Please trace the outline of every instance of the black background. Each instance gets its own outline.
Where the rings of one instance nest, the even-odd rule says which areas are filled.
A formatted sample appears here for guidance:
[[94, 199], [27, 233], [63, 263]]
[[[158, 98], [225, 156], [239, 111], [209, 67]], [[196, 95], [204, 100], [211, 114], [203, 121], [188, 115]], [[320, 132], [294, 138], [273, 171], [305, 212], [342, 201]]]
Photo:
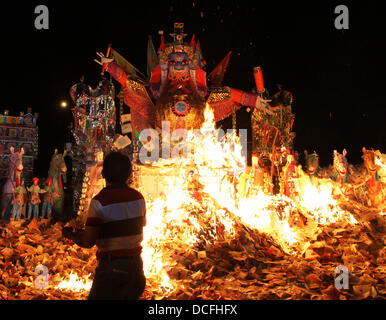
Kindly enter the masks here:
[[[311, 2], [253, 1], [190, 1], [119, 1], [90, 2], [82, 1], [8, 2], [2, 6], [0, 59], [2, 67], [1, 112], [8, 108], [14, 116], [30, 107], [39, 114], [39, 157], [36, 163], [36, 174], [42, 176], [46, 174], [50, 157], [55, 147], [62, 150], [66, 134], [66, 127], [72, 118], [70, 111], [61, 109], [59, 105], [63, 99], [70, 103], [69, 88], [84, 74], [88, 84], [95, 88], [99, 80], [101, 67], [93, 61], [96, 51], [106, 52], [108, 42], [130, 62], [146, 74], [147, 35], [152, 35], [155, 48], [159, 46], [158, 30], [165, 30], [165, 41], [169, 42], [174, 22], [184, 22], [189, 41], [193, 33], [200, 42], [203, 55], [207, 63], [208, 74], [231, 49], [232, 53], [224, 84], [236, 88], [250, 91], [255, 87], [252, 68], [259, 65], [263, 67], [265, 85], [271, 94], [276, 93], [278, 83], [294, 94], [293, 111], [295, 115], [295, 149], [302, 155], [304, 149], [319, 152], [322, 166], [332, 163], [333, 150], [347, 149], [349, 163], [361, 163], [362, 147], [379, 149], [385, 153], [386, 136], [384, 126], [386, 115], [384, 69], [384, 19], [385, 7], [381, 2], [369, 1], [361, 3], [316, 1]], [[349, 9], [349, 30], [338, 30], [334, 28], [335, 6], [344, 3]], [[43, 3], [49, 7], [49, 30], [34, 29], [35, 7]], [[238, 128], [250, 128], [250, 115], [244, 109], [237, 113]], [[221, 125], [231, 128], [231, 120], [227, 119]]]
[[[201, 300], [182, 300], [120, 301], [38, 301], [6, 301], [2, 303], [2, 310], [8, 308], [14, 310], [18, 307], [18, 313], [28, 316], [32, 313], [40, 312], [46, 314], [53, 314], [59, 310], [61, 314], [66, 318], [73, 318], [75, 314], [82, 318], [90, 318], [90, 310], [96, 312], [104, 317], [110, 318], [113, 309], [115, 313], [123, 314], [128, 319], [159, 320], [179, 319], [184, 320], [206, 320], [210, 319], [223, 320], [232, 320], [261, 319], [268, 315], [272, 318], [286, 318], [309, 319], [317, 313], [322, 319], [339, 318], [351, 319], [353, 314], [357, 314], [364, 310], [370, 310], [375, 313], [381, 312], [384, 302], [380, 300], [341, 301], [337, 300], [310, 301], [290, 300], [268, 300], [258, 301], [246, 300], [242, 301], [238, 300], [213, 300], [209, 301]], [[236, 305], [237, 315], [223, 315], [219, 314], [205, 315], [203, 314], [193, 315], [193, 305], [203, 306], [208, 304], [218, 306], [227, 304]], [[181, 312], [180, 318], [170, 315], [149, 315], [150, 308], [156, 307], [183, 307], [184, 312]], [[207, 306], [204, 310], [208, 310]], [[186, 308], [189, 312], [185, 312]]]

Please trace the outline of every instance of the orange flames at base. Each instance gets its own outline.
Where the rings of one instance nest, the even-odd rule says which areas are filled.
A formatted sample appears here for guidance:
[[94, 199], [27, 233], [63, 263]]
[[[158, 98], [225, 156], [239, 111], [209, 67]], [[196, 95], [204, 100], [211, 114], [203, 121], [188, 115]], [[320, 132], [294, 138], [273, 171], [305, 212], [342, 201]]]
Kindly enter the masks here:
[[64, 280], [59, 283], [55, 288], [60, 290], [78, 292], [85, 291], [89, 291], [91, 288], [92, 284], [92, 280], [88, 278], [92, 275], [90, 274], [87, 276], [83, 277], [79, 277], [76, 273], [71, 272], [68, 280]]

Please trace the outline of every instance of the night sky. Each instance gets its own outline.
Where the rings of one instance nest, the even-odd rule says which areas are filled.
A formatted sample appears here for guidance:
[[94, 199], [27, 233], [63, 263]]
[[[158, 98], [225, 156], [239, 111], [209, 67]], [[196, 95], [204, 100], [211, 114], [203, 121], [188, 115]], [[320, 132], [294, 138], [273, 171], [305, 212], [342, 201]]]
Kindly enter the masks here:
[[[383, 19], [386, 7], [372, 2], [328, 2], [324, 1], [299, 3], [270, 1], [208, 1], [189, 0], [185, 1], [131, 1], [121, 2], [105, 1], [103, 5], [98, 2], [85, 2], [57, 1], [2, 4], [1, 34], [2, 90], [1, 112], [8, 108], [14, 116], [32, 106], [34, 112], [39, 112], [39, 158], [36, 162], [36, 175], [46, 176], [49, 160], [54, 148], [62, 149], [65, 138], [66, 127], [72, 118], [71, 111], [60, 109], [59, 104], [63, 99], [70, 103], [69, 88], [84, 74], [87, 83], [94, 88], [99, 83], [101, 67], [93, 61], [96, 51], [106, 52], [108, 42], [130, 62], [146, 74], [147, 35], [152, 35], [155, 48], [159, 46], [158, 30], [165, 30], [165, 41], [169, 42], [174, 22], [184, 22], [189, 42], [193, 33], [200, 42], [203, 55], [207, 63], [208, 74], [231, 49], [232, 53], [224, 85], [248, 91], [255, 87], [252, 68], [260, 65], [263, 69], [266, 88], [272, 94], [278, 91], [278, 84], [294, 94], [293, 111], [295, 115], [295, 148], [302, 156], [304, 149], [319, 152], [321, 165], [326, 166], [332, 162], [333, 149], [347, 149], [349, 162], [353, 164], [361, 163], [362, 147], [379, 149], [386, 153], [386, 135], [384, 125], [386, 117], [384, 66], [386, 57], [382, 51], [385, 29]], [[49, 30], [35, 30], [34, 25], [34, 8], [41, 3], [49, 7]], [[349, 30], [337, 30], [334, 26], [335, 16], [334, 9], [337, 4], [346, 4], [349, 9]], [[237, 124], [239, 128], [250, 128], [250, 115], [244, 109], [237, 113]], [[231, 118], [221, 123], [225, 127], [231, 127]]]

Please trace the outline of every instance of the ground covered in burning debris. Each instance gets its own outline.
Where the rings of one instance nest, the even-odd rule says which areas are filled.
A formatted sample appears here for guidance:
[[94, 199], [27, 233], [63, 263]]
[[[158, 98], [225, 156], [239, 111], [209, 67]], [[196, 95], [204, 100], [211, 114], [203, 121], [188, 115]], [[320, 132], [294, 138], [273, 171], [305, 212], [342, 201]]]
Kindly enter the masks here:
[[[343, 225], [342, 221], [322, 228], [316, 237], [308, 243], [304, 253], [286, 254], [272, 237], [246, 226], [236, 217], [235, 232], [231, 238], [221, 234], [224, 230], [219, 220], [217, 230], [210, 229], [218, 235], [215, 241], [208, 241], [209, 234], [203, 235], [206, 239], [194, 247], [187, 248], [186, 244], [176, 241], [168, 243], [170, 258], [168, 274], [175, 284], [170, 292], [163, 295], [157, 290], [160, 283], [153, 283], [150, 277], [144, 298], [191, 299], [347, 299], [384, 298], [386, 293], [385, 286], [385, 236], [384, 231], [385, 217], [374, 211], [367, 210], [359, 205], [347, 204], [351, 206], [352, 212], [359, 222], [355, 225]], [[345, 265], [350, 271], [349, 290], [337, 290], [334, 285], [335, 268], [340, 265]]]
[[[378, 210], [372, 210], [354, 202], [341, 202], [340, 207], [350, 212], [357, 221], [354, 225], [340, 221], [319, 227], [318, 232], [297, 252], [282, 249], [273, 236], [249, 227], [238, 218], [226, 210], [222, 210], [223, 218], [204, 213], [208, 208], [191, 205], [187, 216], [177, 223], [166, 222], [168, 233], [161, 236], [150, 251], [144, 246], [144, 258], [147, 277], [147, 286], [142, 299], [382, 299], [386, 298], [385, 277], [385, 215]], [[3, 222], [1, 226], [0, 251], [0, 298], [9, 300], [20, 299], [86, 299], [96, 263], [95, 248], [83, 249], [61, 237], [61, 223], [52, 224], [46, 221], [28, 223], [24, 220], [13, 222]], [[335, 267], [345, 265], [349, 271], [349, 289], [336, 289], [334, 285]], [[48, 278], [39, 278], [36, 268], [39, 264], [47, 266]], [[233, 220], [233, 229], [222, 223], [228, 218]], [[186, 236], [187, 230], [192, 230], [191, 237]], [[153, 256], [149, 267], [148, 256]], [[185, 236], [176, 236], [181, 232], [185, 232]], [[162, 263], [156, 263], [161, 256]], [[75, 273], [79, 281], [73, 277]]]
[[[386, 156], [371, 150], [373, 157], [366, 157], [367, 170], [351, 168], [351, 183], [342, 176], [347, 170], [345, 155], [334, 151], [334, 166], [339, 167], [334, 180], [332, 169], [321, 170], [321, 174], [306, 174], [300, 166], [294, 166], [291, 175], [285, 174], [278, 194], [273, 194], [272, 182], [259, 166], [247, 167], [238, 138], [235, 134], [223, 138], [219, 141], [213, 114], [208, 107], [205, 112], [204, 134], [196, 135], [192, 132], [188, 134], [185, 146], [194, 146], [186, 157], [134, 165], [132, 186], [143, 194], [147, 202], [142, 255], [147, 283], [142, 299], [284, 299], [384, 299], [386, 295], [385, 280], [385, 224]], [[32, 220], [32, 221], [4, 221], [0, 227], [0, 299], [87, 299], [97, 262], [95, 258], [96, 248], [83, 249], [63, 238], [61, 231], [63, 224]], [[90, 171], [84, 182], [92, 192], [82, 193], [82, 199], [90, 200], [104, 185], [98, 175]], [[78, 213], [78, 219], [70, 222], [73, 227], [78, 227], [88, 213], [85, 205]], [[348, 270], [348, 288], [338, 289], [344, 282], [336, 272], [338, 266], [338, 271]], [[373, 170], [373, 164], [378, 161], [379, 173]], [[288, 165], [292, 164], [288, 155]], [[368, 172], [364, 177], [361, 172]], [[364, 149], [364, 157], [368, 152]]]

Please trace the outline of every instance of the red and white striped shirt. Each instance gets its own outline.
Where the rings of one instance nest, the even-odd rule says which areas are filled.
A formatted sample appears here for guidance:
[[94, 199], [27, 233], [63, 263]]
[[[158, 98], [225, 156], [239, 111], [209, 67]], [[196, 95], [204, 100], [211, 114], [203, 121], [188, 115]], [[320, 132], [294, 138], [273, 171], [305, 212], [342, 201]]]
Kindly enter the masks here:
[[100, 230], [96, 244], [98, 247], [97, 257], [99, 258], [105, 255], [124, 256], [128, 256], [139, 255], [142, 250], [141, 243], [143, 239], [143, 234], [142, 230], [145, 223], [146, 209], [145, 201], [141, 193], [123, 184], [115, 186], [109, 186], [101, 190], [101, 192], [92, 199], [90, 205], [86, 222], [86, 226], [100, 226]]

